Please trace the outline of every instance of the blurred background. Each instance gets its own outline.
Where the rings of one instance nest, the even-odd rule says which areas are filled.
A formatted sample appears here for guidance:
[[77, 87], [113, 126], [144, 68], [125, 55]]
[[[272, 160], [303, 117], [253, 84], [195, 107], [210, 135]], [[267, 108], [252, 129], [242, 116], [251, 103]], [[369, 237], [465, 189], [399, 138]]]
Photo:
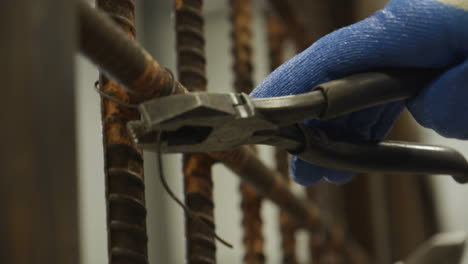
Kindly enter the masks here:
[[[391, 263], [407, 256], [415, 247], [432, 234], [443, 231], [468, 231], [468, 213], [464, 208], [465, 200], [468, 196], [468, 188], [445, 176], [417, 176], [413, 177], [393, 175], [359, 175], [354, 181], [343, 186], [332, 186], [326, 182], [314, 187], [323, 199], [318, 200], [326, 214], [344, 216], [350, 235], [372, 254], [377, 263]], [[74, 88], [78, 192], [78, 232], [81, 263], [92, 264], [107, 263], [107, 237], [103, 150], [102, 146], [100, 98], [93, 88], [94, 83], [98, 78], [98, 69], [80, 55], [75, 55]], [[182, 209], [171, 200], [158, 179], [155, 153], [144, 152], [145, 167], [148, 243], [150, 263], [185, 263], [184, 213]], [[229, 4], [227, 0], [204, 0], [208, 90], [214, 92], [231, 92], [233, 85]], [[242, 263], [243, 255], [239, 185], [240, 179], [221, 165], [215, 165], [213, 173], [216, 231], [221, 237], [234, 245], [233, 250], [217, 243], [217, 258], [219, 263]], [[176, 72], [176, 63], [173, 1], [137, 0], [137, 38], [159, 63]], [[315, 39], [342, 26], [366, 17], [385, 5], [386, 0], [348, 0], [318, 1], [297, 0], [298, 8], [305, 16], [310, 30]], [[269, 74], [269, 67], [266, 28], [264, 14], [269, 7], [266, 1], [254, 0], [253, 18], [254, 68], [255, 84], [259, 82]], [[395, 138], [454, 147], [468, 157], [468, 142], [446, 139], [417, 125], [405, 112], [390, 137]], [[266, 263], [281, 263], [278, 210], [269, 200], [264, 200], [261, 213], [264, 224], [265, 247]], [[164, 168], [169, 184], [178, 197], [183, 198], [181, 155], [164, 155]], [[308, 256], [308, 235], [300, 230], [296, 235], [298, 260], [305, 260]], [[260, 157], [271, 167], [275, 167], [272, 149], [268, 147], [259, 147]], [[292, 182], [292, 190], [299, 195], [306, 196], [306, 189]], [[286, 57], [292, 57], [295, 52], [295, 46], [289, 42]], [[463, 263], [468, 264], [468, 257]]]

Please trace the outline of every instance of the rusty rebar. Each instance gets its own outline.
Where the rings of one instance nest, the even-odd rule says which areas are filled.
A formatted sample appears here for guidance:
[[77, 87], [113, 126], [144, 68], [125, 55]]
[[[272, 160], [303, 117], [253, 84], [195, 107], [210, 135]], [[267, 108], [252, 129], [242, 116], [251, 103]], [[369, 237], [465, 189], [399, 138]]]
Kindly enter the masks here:
[[[205, 154], [185, 154], [183, 160], [184, 186], [185, 202], [188, 208], [213, 230], [208, 230], [207, 226], [203, 226], [191, 218], [187, 218], [185, 223], [187, 248], [186, 255], [187, 263], [216, 263], [216, 248], [215, 239], [213, 231], [215, 227], [214, 215], [213, 186], [211, 167], [215, 161]], [[204, 33], [204, 19], [202, 13], [203, 0], [175, 0], [177, 66], [179, 79], [181, 83], [191, 91], [205, 91], [207, 83], [206, 72], [206, 63], [204, 47], [205, 46]]]
[[252, 58], [253, 54], [252, 41], [252, 31], [251, 27], [252, 19], [252, 4], [251, 0], [230, 0], [231, 8], [231, 33], [232, 47], [233, 67], [232, 65], [234, 76], [234, 89], [238, 92], [243, 92], [248, 93], [254, 88], [253, 75], [253, 69]]
[[[268, 44], [268, 51], [270, 67], [270, 71], [274, 70], [282, 64], [284, 60], [284, 55], [286, 36], [286, 27], [277, 16], [268, 11], [265, 15], [267, 28]], [[296, 247], [296, 241], [295, 237], [296, 229], [291, 218], [284, 210], [280, 210], [279, 215], [280, 233], [281, 237], [282, 259], [282, 263], [287, 264], [297, 264]], [[288, 155], [286, 151], [282, 149], [276, 148], [275, 152], [276, 168], [282, 178], [289, 186], [291, 179], [290, 181], [289, 172]]]
[[[253, 80], [252, 47], [252, 31], [251, 27], [252, 21], [252, 0], [230, 0], [231, 10], [231, 32], [233, 65], [234, 81], [234, 91], [248, 93], [253, 89], [254, 84]], [[241, 205], [242, 217], [241, 224], [243, 231], [243, 241], [245, 253], [243, 259], [244, 263], [251, 264], [260, 264], [265, 262], [265, 256], [263, 252], [264, 244], [264, 238], [262, 232], [262, 223], [261, 213], [262, 197], [257, 193], [255, 189], [245, 183], [241, 183], [239, 187], [241, 195]]]
[[156, 62], [149, 54], [110, 19], [107, 15], [92, 8], [83, 1], [79, 1], [78, 5], [79, 19], [79, 34], [80, 38], [79, 45], [80, 51], [89, 59], [100, 68], [100, 69], [106, 76], [115, 80], [129, 91], [130, 96], [127, 100], [133, 103], [153, 97], [164, 96], [172, 94], [186, 92], [185, 88], [173, 79], [171, 73]]
[[[108, 217], [108, 233], [109, 263], [147, 263], [147, 252], [146, 213], [144, 192], [142, 151], [134, 146], [129, 136], [126, 132], [125, 126], [127, 121], [139, 119], [138, 111], [129, 109], [103, 98], [101, 102], [105, 158], [106, 194]], [[99, 8], [109, 13], [112, 18], [117, 21], [128, 35], [135, 39], [135, 7], [133, 1], [108, 1], [98, 0], [96, 3]], [[104, 93], [113, 95], [115, 99], [126, 102], [130, 99], [124, 88], [102, 75], [100, 75], [100, 88]]]
[[[146, 221], [146, 215], [142, 150], [134, 146], [126, 128], [126, 123], [131, 120], [139, 119], [139, 112], [135, 109], [129, 109], [103, 97], [101, 103], [105, 168], [104, 169], [106, 177], [105, 181], [107, 212], [108, 246], [109, 263], [148, 263]], [[96, 0], [96, 6], [109, 14], [132, 39], [136, 38], [135, 21], [135, 2], [128, 0]], [[124, 102], [130, 101], [130, 97], [126, 90], [115, 82], [100, 74], [100, 90], [104, 93], [111, 95], [117, 100]]]
[[186, 218], [186, 253], [187, 263], [216, 263], [216, 246], [213, 231], [215, 227], [214, 216], [214, 203], [212, 198], [213, 194], [213, 183], [211, 175], [211, 168], [215, 161], [204, 154], [191, 154], [183, 156], [184, 188], [186, 206], [205, 224], [203, 225], [189, 217]]
[[298, 7], [294, 5], [293, 1], [275, 0], [270, 0], [270, 3], [278, 15], [287, 26], [288, 27], [288, 31], [297, 44], [299, 50], [303, 50], [313, 43], [313, 39], [310, 33], [307, 28], [307, 25], [305, 19], [302, 15], [302, 13], [297, 10]]

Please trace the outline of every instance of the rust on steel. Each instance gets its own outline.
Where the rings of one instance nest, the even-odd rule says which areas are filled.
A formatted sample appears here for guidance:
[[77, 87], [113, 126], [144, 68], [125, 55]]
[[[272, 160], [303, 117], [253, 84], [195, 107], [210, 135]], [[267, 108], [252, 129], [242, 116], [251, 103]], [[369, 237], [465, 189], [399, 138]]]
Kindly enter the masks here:
[[[213, 185], [211, 168], [215, 161], [206, 154], [185, 154], [183, 159], [184, 187], [185, 202], [188, 208], [203, 221], [207, 225], [203, 225], [191, 218], [187, 217], [185, 225], [186, 235], [186, 253], [187, 263], [216, 263], [216, 249], [214, 233], [215, 224], [214, 217]], [[180, 83], [191, 91], [206, 91], [207, 80], [206, 77], [206, 64], [204, 46], [205, 46], [204, 33], [204, 20], [202, 10], [203, 0], [175, 0], [176, 30], [177, 69]], [[208, 229], [209, 226], [212, 230]]]
[[[252, 90], [254, 85], [253, 78], [252, 51], [252, 31], [251, 27], [252, 21], [252, 0], [230, 0], [231, 10], [231, 29], [232, 49], [234, 81], [234, 91], [248, 93]], [[243, 241], [245, 253], [243, 259], [244, 263], [251, 264], [256, 264], [265, 263], [265, 256], [263, 250], [265, 242], [262, 232], [262, 223], [261, 212], [262, 198], [253, 187], [243, 182], [239, 188], [241, 195], [241, 205], [242, 217], [241, 224], [243, 231]]]
[[[130, 109], [105, 98], [101, 99], [101, 108], [105, 162], [107, 219], [108, 237], [109, 263], [115, 264], [126, 263], [148, 263], [146, 221], [146, 214], [142, 150], [134, 146], [126, 128], [126, 122], [140, 118], [137, 109]], [[135, 39], [136, 35], [135, 26], [135, 2], [130, 0], [96, 0], [96, 7], [108, 13], [131, 39]], [[101, 91], [112, 96], [122, 102], [130, 102], [130, 96], [127, 90], [101, 73], [99, 82]], [[119, 61], [119, 56], [116, 56], [115, 61]], [[107, 43], [100, 43], [101, 46]]]
[[[268, 41], [268, 51], [270, 67], [270, 71], [273, 71], [283, 63], [284, 59], [284, 54], [286, 35], [286, 29], [284, 25], [276, 15], [271, 12], [267, 12], [265, 15], [266, 21]], [[296, 238], [295, 240], [296, 227], [288, 214], [284, 210], [280, 210], [279, 215], [279, 220], [281, 240], [282, 255], [282, 263], [287, 264], [298, 264], [296, 252]], [[286, 151], [276, 147], [275, 152], [276, 168], [282, 178], [290, 186], [288, 155]]]
[[215, 227], [214, 218], [214, 205], [212, 197], [213, 193], [213, 182], [211, 176], [211, 168], [215, 161], [204, 154], [191, 154], [183, 156], [184, 187], [185, 199], [186, 206], [205, 223], [203, 225], [187, 217], [186, 223], [187, 263], [215, 263], [216, 258], [216, 249], [213, 231]]
[[302, 12], [297, 12], [297, 6], [293, 2], [295, 1], [274, 0], [270, 0], [270, 4], [281, 19], [288, 28], [288, 31], [297, 44], [299, 50], [303, 50], [307, 48], [313, 41], [310, 33], [307, 28], [306, 19], [302, 16]]
[[79, 45], [80, 51], [89, 59], [100, 68], [103, 74], [112, 79], [127, 89], [129, 97], [129, 102], [135, 103], [153, 97], [166, 96], [171, 94], [187, 92], [186, 90], [180, 83], [174, 81], [169, 71], [160, 65], [139, 45], [122, 28], [116, 27], [115, 23], [108, 16], [99, 10], [95, 10], [83, 1], [79, 1], [78, 5], [79, 19], [79, 34], [80, 38]]

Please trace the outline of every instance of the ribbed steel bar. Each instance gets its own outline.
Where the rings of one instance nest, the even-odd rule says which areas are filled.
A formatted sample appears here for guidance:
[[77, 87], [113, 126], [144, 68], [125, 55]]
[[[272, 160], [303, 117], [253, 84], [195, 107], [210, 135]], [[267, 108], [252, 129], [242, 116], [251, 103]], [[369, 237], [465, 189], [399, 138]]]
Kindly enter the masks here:
[[309, 31], [307, 29], [305, 18], [301, 14], [303, 13], [297, 11], [297, 7], [291, 1], [277, 0], [270, 0], [270, 3], [276, 12], [283, 21], [288, 27], [288, 31], [297, 44], [299, 50], [303, 50], [307, 48], [313, 41]]
[[[204, 48], [205, 44], [204, 35], [204, 20], [202, 10], [203, 0], [175, 0], [176, 29], [177, 68], [180, 82], [191, 91], [205, 91], [207, 87], [205, 53]], [[195, 214], [205, 223], [214, 230], [215, 224], [214, 217], [213, 184], [211, 170], [214, 160], [205, 154], [185, 154], [183, 160], [184, 186], [185, 202], [189, 209]], [[216, 263], [216, 247], [213, 232], [193, 219], [186, 217], [186, 237], [187, 249], [186, 253], [187, 263]]]
[[213, 194], [213, 184], [211, 176], [211, 168], [215, 161], [205, 154], [191, 154], [183, 157], [184, 186], [185, 202], [187, 207], [204, 222], [204, 225], [187, 217], [186, 224], [187, 250], [186, 255], [187, 259], [187, 263], [216, 263], [216, 247], [213, 232], [215, 227], [214, 216], [214, 203], [212, 198]]
[[80, 51], [98, 67], [107, 77], [111, 78], [127, 89], [129, 98], [127, 100], [133, 103], [153, 97], [164, 96], [177, 93], [183, 93], [187, 91], [180, 83], [174, 81], [169, 71], [160, 65], [139, 45], [111, 20], [102, 12], [95, 10], [83, 1], [79, 1], [78, 5], [79, 19], [79, 37], [80, 35], [79, 47]]
[[347, 257], [345, 248], [347, 239], [343, 223], [338, 220], [343, 219], [343, 214], [340, 214], [340, 203], [337, 195], [339, 187], [331, 185], [327, 183], [320, 183], [317, 185], [307, 188], [307, 195], [309, 200], [319, 205], [322, 211], [323, 220], [326, 221], [330, 229], [329, 236], [324, 237], [312, 232], [310, 232], [309, 243], [310, 252], [312, 256], [311, 263], [321, 263], [324, 261], [328, 261], [331, 263], [340, 263], [345, 262]]
[[[284, 60], [284, 54], [286, 35], [286, 29], [284, 24], [280, 21], [278, 17], [270, 12], [265, 14], [266, 20], [268, 39], [268, 51], [270, 67], [270, 71], [274, 70], [282, 64]], [[289, 216], [284, 210], [280, 210], [279, 217], [281, 240], [281, 246], [283, 255], [282, 258], [282, 263], [287, 264], [297, 264], [296, 247], [296, 241], [295, 237], [296, 229], [291, 218]], [[275, 152], [276, 168], [282, 178], [289, 186], [290, 182], [289, 172], [288, 155], [286, 151], [282, 149], [276, 148]]]
[[[107, 217], [109, 262], [113, 264], [130, 263], [148, 263], [146, 221], [146, 215], [142, 150], [134, 146], [126, 128], [126, 123], [131, 120], [139, 119], [139, 112], [135, 109], [130, 109], [103, 97], [101, 103], [103, 138], [105, 161]], [[135, 2], [130, 0], [96, 0], [96, 6], [106, 12], [133, 40], [136, 36], [135, 23]], [[100, 90], [104, 93], [111, 95], [117, 100], [124, 102], [130, 102], [130, 96], [125, 89], [101, 73], [100, 78]]]
[[[234, 91], [248, 93], [252, 90], [254, 85], [253, 78], [252, 51], [252, 31], [251, 27], [252, 21], [252, 0], [231, 0], [231, 29], [232, 49], [234, 81]], [[245, 183], [241, 183], [239, 188], [241, 195], [241, 203], [242, 219], [241, 223], [243, 231], [243, 242], [245, 251], [243, 261], [248, 264], [259, 264], [265, 262], [265, 256], [263, 251], [264, 243], [264, 238], [262, 232], [262, 224], [261, 213], [262, 197], [249, 185]]]
[[231, 32], [232, 48], [234, 81], [234, 89], [238, 92], [242, 92], [249, 93], [254, 88], [253, 75], [252, 52], [253, 54], [252, 41], [252, 31], [251, 27], [252, 19], [252, 0], [230, 0], [231, 8]]

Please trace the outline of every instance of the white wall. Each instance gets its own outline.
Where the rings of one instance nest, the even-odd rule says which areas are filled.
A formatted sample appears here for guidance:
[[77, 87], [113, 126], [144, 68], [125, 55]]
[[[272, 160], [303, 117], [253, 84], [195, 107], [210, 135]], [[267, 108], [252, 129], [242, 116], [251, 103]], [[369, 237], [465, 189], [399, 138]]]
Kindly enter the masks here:
[[98, 79], [98, 72], [90, 63], [80, 56], [76, 57], [76, 110], [78, 150], [78, 156], [79, 202], [81, 261], [83, 263], [107, 263], [106, 211], [105, 204], [103, 161], [103, 151], [101, 135], [100, 118], [100, 102], [99, 97], [93, 89], [93, 83]]

